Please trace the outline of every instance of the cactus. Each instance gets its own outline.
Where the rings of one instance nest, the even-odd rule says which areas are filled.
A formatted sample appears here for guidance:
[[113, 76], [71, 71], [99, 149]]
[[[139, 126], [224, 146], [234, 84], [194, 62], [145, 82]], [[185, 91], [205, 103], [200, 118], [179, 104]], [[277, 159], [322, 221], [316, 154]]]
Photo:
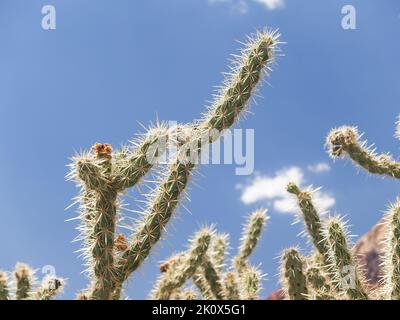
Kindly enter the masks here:
[[0, 271], [0, 300], [9, 300], [10, 296], [9, 297], [8, 279], [7, 273], [3, 271]]
[[[337, 217], [333, 217], [327, 221], [324, 231], [325, 236], [330, 247], [329, 250], [329, 255], [328, 259], [331, 264], [332, 270], [335, 276], [334, 280], [339, 289], [346, 294], [351, 299], [367, 299], [368, 297], [366, 290], [358, 271], [348, 245], [347, 228], [341, 219]], [[350, 283], [345, 279], [346, 275], [350, 279]]]
[[372, 174], [376, 174], [385, 175], [400, 179], [400, 164], [393, 160], [390, 154], [382, 154], [378, 155], [372, 148], [367, 146], [367, 141], [361, 141], [361, 137], [356, 127], [342, 126], [331, 131], [327, 137], [327, 144], [329, 153], [332, 158], [337, 158], [342, 157], [346, 154], [357, 164]]
[[306, 272], [306, 281], [308, 285], [308, 292], [312, 291], [313, 295], [310, 297], [319, 300], [333, 300], [335, 296], [331, 294], [331, 289], [330, 285], [328, 281], [324, 276], [319, 268], [315, 267], [309, 267]]
[[213, 294], [216, 299], [221, 300], [223, 299], [223, 290], [221, 280], [221, 276], [219, 272], [216, 267], [211, 261], [209, 257], [205, 257], [204, 261], [202, 266], [204, 271], [204, 276], [209, 286], [210, 290]]
[[34, 279], [34, 273], [29, 266], [23, 263], [17, 263], [16, 268], [15, 266], [14, 276], [16, 283], [16, 298], [17, 300], [21, 300], [29, 298], [32, 291], [32, 287], [35, 280]]
[[225, 276], [224, 283], [224, 288], [225, 296], [227, 300], [239, 300], [240, 296], [239, 285], [238, 287], [237, 279], [235, 273], [231, 272], [227, 272]]
[[59, 278], [50, 276], [46, 276], [42, 281], [41, 285], [38, 289], [35, 295], [35, 299], [40, 300], [50, 300], [53, 298], [62, 291], [64, 284], [64, 280]]
[[0, 270], [0, 300], [50, 300], [56, 297], [62, 290], [66, 280], [53, 276], [45, 276], [39, 286], [36, 286], [35, 272], [31, 267], [24, 263], [17, 263], [13, 273], [15, 284], [15, 291], [10, 290], [12, 287], [9, 282], [9, 278], [6, 272]]
[[385, 218], [386, 222], [389, 227], [389, 233], [386, 242], [386, 247], [384, 261], [384, 274], [385, 274], [383, 283], [385, 290], [385, 298], [396, 300], [400, 300], [400, 199], [397, 199], [394, 205], [392, 205]]
[[243, 259], [244, 268], [237, 272], [228, 271], [224, 274], [223, 261], [224, 259], [228, 236], [223, 234], [212, 234], [210, 247], [201, 258], [201, 263], [194, 268], [190, 268], [190, 272], [183, 271], [188, 269], [187, 257], [191, 254], [183, 252], [174, 255], [166, 261], [161, 264], [160, 269], [162, 274], [155, 285], [153, 291], [152, 298], [159, 299], [172, 299], [174, 292], [184, 286], [185, 282], [191, 279], [204, 299], [232, 300], [241, 299], [257, 299], [261, 287], [262, 275], [260, 271], [247, 263], [247, 259], [252, 252], [259, 239], [263, 226], [268, 219], [266, 215], [266, 210], [260, 209], [251, 214], [244, 228], [245, 231], [240, 252], [245, 247], [249, 249]]
[[293, 300], [307, 300], [308, 293], [308, 289], [306, 279], [304, 272], [304, 268], [305, 268], [303, 259], [296, 248], [289, 248], [284, 251], [281, 258], [282, 264], [281, 276], [284, 287], [285, 294], [288, 299]]
[[257, 244], [259, 240], [262, 230], [269, 218], [268, 218], [266, 214], [266, 210], [260, 209], [252, 213], [249, 217], [247, 223], [244, 228], [243, 231], [241, 242], [237, 256], [235, 258], [235, 265], [239, 273], [246, 267], [246, 261], [253, 251]]
[[[91, 152], [75, 157], [69, 178], [75, 180], [81, 189], [81, 194], [78, 198], [80, 205], [80, 217], [82, 222], [80, 229], [84, 247], [83, 251], [89, 267], [88, 271], [91, 281], [91, 299], [110, 299], [119, 297], [123, 284], [148, 256], [151, 250], [160, 238], [185, 192], [191, 174], [195, 167], [196, 162], [190, 160], [197, 159], [202, 149], [201, 138], [212, 131], [219, 133], [209, 137], [207, 142], [214, 142], [223, 130], [230, 128], [238, 119], [247, 106], [249, 100], [265, 70], [270, 68], [278, 42], [278, 35], [274, 32], [258, 32], [256, 36], [249, 42], [236, 62], [232, 74], [226, 77], [223, 87], [203, 118], [190, 125], [174, 128], [175, 132], [168, 131], [163, 125], [157, 125], [135, 142], [131, 148], [123, 148], [115, 153], [110, 145], [96, 143]], [[182, 141], [177, 139], [179, 147], [176, 159], [170, 166], [156, 189], [150, 195], [143, 219], [136, 227], [131, 239], [122, 245], [124, 251], [116, 239], [117, 218], [120, 208], [120, 199], [125, 191], [139, 183], [142, 177], [150, 171], [158, 157], [164, 152], [167, 140], [181, 131], [188, 131], [189, 135]], [[187, 148], [188, 144], [191, 148], [189, 156]], [[215, 266], [219, 269], [219, 262]]]
[[153, 299], [169, 299], [173, 290], [177, 289], [184, 285], [185, 281], [192, 277], [197, 269], [202, 263], [205, 258], [208, 247], [212, 238], [213, 230], [209, 228], [204, 228], [195, 235], [192, 241], [191, 247], [181, 262], [176, 264], [175, 267], [169, 268], [161, 277], [158, 281], [152, 295]]
[[243, 271], [243, 275], [240, 277], [240, 281], [243, 286], [243, 299], [248, 300], [254, 300], [258, 299], [258, 296], [261, 289], [261, 284], [263, 276], [262, 277], [261, 271], [257, 268], [253, 266], [249, 266], [244, 269]]

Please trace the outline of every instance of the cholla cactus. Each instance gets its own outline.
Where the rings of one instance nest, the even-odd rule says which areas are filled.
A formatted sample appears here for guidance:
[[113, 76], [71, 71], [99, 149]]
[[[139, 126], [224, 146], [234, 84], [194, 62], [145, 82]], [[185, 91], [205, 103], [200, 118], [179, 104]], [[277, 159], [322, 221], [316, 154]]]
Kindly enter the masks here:
[[34, 279], [34, 273], [32, 269], [27, 265], [23, 263], [17, 263], [16, 268], [15, 266], [14, 276], [16, 284], [16, 299], [18, 300], [28, 299], [32, 291], [32, 287], [35, 280]]
[[251, 255], [258, 242], [261, 235], [262, 230], [269, 218], [268, 218], [266, 214], [266, 210], [262, 209], [257, 210], [250, 215], [247, 222], [244, 227], [240, 246], [238, 252], [238, 254], [235, 258], [235, 263], [239, 273], [246, 267], [246, 262], [247, 258]]
[[327, 144], [329, 152], [332, 158], [342, 157], [346, 154], [358, 165], [362, 167], [369, 172], [373, 174], [378, 174], [385, 175], [400, 179], [400, 164], [393, 160], [390, 154], [376, 154], [375, 150], [368, 146], [367, 141], [361, 141], [361, 137], [356, 127], [343, 126], [332, 130], [328, 135], [326, 144]]
[[2, 271], [0, 271], [0, 300], [9, 300], [10, 296], [9, 294], [8, 281], [8, 277], [6, 272]]
[[385, 218], [389, 232], [386, 241], [386, 245], [385, 256], [383, 261], [384, 277], [383, 285], [384, 289], [384, 299], [400, 300], [400, 199], [397, 199], [396, 203], [390, 208]]
[[[187, 126], [181, 126], [168, 130], [162, 125], [157, 125], [129, 147], [124, 147], [120, 150], [114, 151], [110, 145], [97, 143], [92, 147], [93, 151], [74, 157], [69, 178], [76, 181], [81, 190], [78, 200], [80, 204], [80, 217], [82, 222], [80, 228], [83, 250], [91, 283], [88, 292], [90, 299], [118, 299], [121, 293], [123, 284], [148, 256], [151, 250], [161, 237], [164, 229], [170, 220], [181, 199], [186, 196], [185, 191], [196, 162], [191, 160], [198, 158], [201, 151], [204, 134], [208, 135], [207, 143], [215, 141], [223, 130], [230, 128], [239, 118], [247, 106], [250, 98], [263, 74], [268, 73], [275, 58], [279, 35], [274, 32], [259, 32], [250, 39], [232, 69], [232, 73], [226, 77], [223, 87], [201, 120]], [[164, 151], [168, 140], [173, 140], [172, 136], [188, 131], [186, 139], [177, 138], [178, 150], [176, 159], [161, 177], [158, 186], [151, 192], [142, 220], [135, 226], [132, 236], [121, 245], [120, 236], [116, 235], [118, 216], [121, 209], [121, 198], [126, 190], [136, 185], [152, 168]], [[210, 264], [206, 266], [208, 281], [216, 276], [220, 268], [220, 262], [209, 260]], [[217, 294], [214, 286], [210, 290]], [[215, 271], [212, 277], [210, 271]]]
[[329, 246], [328, 254], [329, 254], [328, 260], [333, 271], [335, 284], [336, 284], [340, 291], [344, 292], [351, 299], [368, 299], [368, 296], [365, 287], [357, 269], [357, 266], [352, 256], [348, 243], [347, 228], [341, 219], [337, 217], [333, 217], [327, 221], [324, 231], [325, 237]]
[[311, 294], [310, 298], [318, 300], [331, 300], [335, 298], [331, 293], [331, 287], [326, 278], [321, 271], [321, 269], [317, 267], [309, 267], [306, 272], [306, 279], [308, 286], [308, 290]]
[[9, 278], [6, 272], [0, 270], [0, 300], [50, 300], [56, 297], [62, 290], [65, 283], [64, 279], [53, 276], [45, 276], [39, 286], [36, 286], [36, 279], [34, 273], [35, 273], [26, 263], [17, 263], [13, 273], [14, 277], [14, 283], [15, 291], [10, 290], [12, 287], [9, 281]]
[[156, 299], [169, 299], [174, 298], [174, 294], [190, 278], [197, 287], [201, 296], [205, 299], [231, 300], [242, 299], [250, 300], [258, 299], [258, 295], [261, 289], [261, 282], [263, 277], [259, 269], [248, 264], [247, 259], [254, 249], [261, 235], [262, 230], [267, 220], [266, 210], [260, 209], [251, 214], [244, 228], [244, 234], [242, 240], [242, 245], [238, 252], [247, 252], [241, 256], [242, 260], [241, 268], [235, 272], [229, 270], [224, 274], [223, 262], [227, 245], [227, 235], [216, 234], [212, 234], [210, 248], [201, 257], [201, 264], [196, 266], [197, 270], [190, 268], [190, 273], [184, 272], [188, 267], [186, 256], [190, 256], [190, 253], [183, 252], [174, 255], [160, 266], [161, 276], [154, 287], [152, 297]]
[[289, 248], [284, 251], [282, 255], [282, 265], [281, 276], [284, 287], [285, 294], [288, 299], [293, 300], [307, 300], [308, 291], [305, 274], [304, 273], [305, 269], [304, 260], [300, 255], [297, 248]]
[[293, 194], [297, 196], [299, 206], [302, 212], [305, 225], [309, 235], [312, 242], [323, 259], [327, 256], [327, 245], [322, 233], [322, 224], [318, 213], [313, 203], [312, 198], [312, 191], [306, 190], [301, 191], [296, 184], [292, 182], [288, 184], [287, 189], [288, 192]]
[[175, 263], [170, 265], [165, 273], [164, 272], [158, 281], [152, 295], [153, 299], [169, 299], [173, 291], [184, 285], [185, 281], [192, 277], [200, 265], [204, 262], [209, 245], [213, 234], [213, 230], [209, 228], [204, 228], [197, 233], [194, 237], [190, 248], [188, 252], [180, 257], [180, 261], [175, 261]]
[[42, 282], [41, 286], [37, 289], [37, 291], [34, 296], [35, 299], [40, 300], [50, 300], [52, 299], [61, 292], [64, 286], [64, 280], [56, 277], [50, 276], [46, 276], [42, 281]]

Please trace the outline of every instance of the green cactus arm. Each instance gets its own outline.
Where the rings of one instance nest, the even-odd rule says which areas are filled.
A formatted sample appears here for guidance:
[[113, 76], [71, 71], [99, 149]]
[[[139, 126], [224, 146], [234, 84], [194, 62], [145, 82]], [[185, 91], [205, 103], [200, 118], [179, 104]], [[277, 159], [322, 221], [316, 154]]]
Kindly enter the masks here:
[[14, 277], [16, 282], [16, 298], [17, 300], [21, 300], [28, 299], [30, 296], [32, 292], [32, 288], [34, 281], [34, 273], [29, 266], [23, 263], [17, 263], [15, 269], [14, 273]]
[[386, 244], [384, 257], [383, 261], [384, 279], [384, 287], [388, 298], [394, 300], [400, 300], [400, 198], [398, 198], [395, 203], [391, 207], [385, 217], [385, 222], [388, 227], [388, 234]]
[[221, 278], [220, 274], [217, 270], [208, 256], [206, 256], [203, 261], [202, 267], [204, 272], [204, 276], [209, 286], [211, 291], [217, 300], [222, 300], [224, 299], [223, 292], [223, 288], [221, 284]]
[[195, 272], [195, 273], [192, 278], [192, 280], [194, 284], [198, 289], [202, 296], [205, 300], [211, 300], [215, 299], [215, 298], [206, 279], [205, 279], [203, 270], [199, 269]]
[[[219, 292], [218, 296], [222, 297], [222, 289], [218, 280], [219, 276], [222, 272], [224, 263], [225, 255], [225, 251], [228, 244], [228, 234], [216, 234], [212, 239], [209, 257], [210, 261], [210, 267], [216, 269], [213, 271], [208, 271], [216, 274], [216, 278], [213, 280], [212, 277], [208, 280], [206, 280], [204, 266], [202, 270], [197, 270], [192, 279], [194, 284], [195, 284], [201, 293], [203, 297], [208, 300], [218, 299], [216, 295], [214, 295], [213, 291]], [[216, 281], [217, 278], [218, 284], [214, 284], [214, 290], [211, 290], [210, 286], [208, 282], [209, 281]]]
[[130, 188], [137, 184], [143, 176], [147, 174], [158, 161], [159, 157], [164, 153], [167, 145], [168, 131], [163, 124], [160, 124], [155, 127], [150, 129], [145, 135], [133, 141], [132, 140], [133, 150], [127, 148], [123, 149], [114, 156], [116, 160], [113, 167], [113, 184], [116, 189], [120, 191]]
[[258, 295], [261, 290], [261, 285], [262, 275], [259, 269], [253, 266], [247, 266], [243, 271], [243, 273], [240, 278], [240, 283], [241, 283], [243, 287], [242, 294], [244, 300], [255, 300], [260, 299]]
[[323, 258], [327, 256], [327, 245], [323, 236], [322, 231], [322, 224], [320, 220], [320, 217], [313, 203], [312, 199], [312, 195], [310, 191], [300, 190], [296, 184], [292, 182], [288, 184], [287, 189], [288, 192], [294, 194], [297, 198], [299, 207], [302, 213], [305, 226], [312, 241], [317, 250]]
[[328, 151], [332, 158], [337, 158], [342, 157], [346, 154], [358, 165], [372, 174], [376, 174], [385, 175], [400, 179], [400, 163], [393, 160], [389, 154], [385, 154], [377, 155], [371, 148], [367, 147], [367, 142], [360, 140], [361, 136], [356, 127], [343, 126], [332, 130], [327, 137], [327, 143]]
[[266, 65], [272, 63], [275, 57], [275, 52], [279, 36], [276, 32], [259, 32], [254, 38], [250, 40], [243, 50], [234, 67], [234, 71], [225, 80], [225, 82], [219, 94], [212, 104], [201, 126], [210, 129], [215, 129], [221, 132], [226, 129], [231, 127], [236, 121], [245, 108], [265, 69]]
[[329, 246], [328, 255], [328, 259], [330, 263], [330, 267], [334, 276], [333, 280], [339, 290], [347, 295], [351, 299], [369, 299], [356, 265], [354, 261], [350, 250], [348, 246], [347, 233], [347, 228], [343, 222], [339, 217], [332, 217], [326, 222], [326, 226], [324, 226], [324, 234]]
[[246, 259], [251, 255], [257, 244], [261, 236], [262, 231], [265, 225], [269, 218], [266, 214], [267, 210], [263, 209], [260, 209], [253, 212], [249, 217], [247, 221], [243, 230], [240, 246], [237, 255], [234, 260], [237, 268], [239, 272], [246, 266]]
[[10, 298], [8, 282], [8, 277], [6, 272], [2, 271], [0, 271], [0, 300], [9, 300]]
[[227, 272], [223, 283], [224, 285], [224, 296], [225, 296], [227, 300], [239, 300], [240, 298], [240, 292], [238, 283], [234, 272]]
[[225, 253], [227, 248], [229, 244], [228, 239], [229, 238], [227, 234], [217, 234], [212, 241], [210, 253], [210, 258], [213, 264], [217, 271], [221, 273], [223, 269], [225, 258]]
[[308, 285], [309, 285], [315, 299], [318, 300], [333, 300], [334, 296], [331, 292], [331, 288], [328, 281], [323, 274], [320, 268], [316, 267], [311, 267], [307, 269], [306, 274], [306, 280]]
[[[167, 175], [161, 183], [154, 197], [150, 202], [143, 221], [137, 229], [129, 248], [116, 263], [115, 274], [115, 282], [116, 286], [126, 280], [132, 272], [138, 268], [160, 238], [163, 230], [170, 219], [187, 185], [190, 174], [195, 167], [195, 163], [179, 160], [184, 152], [179, 152], [178, 161], [171, 166]], [[251, 94], [261, 77], [263, 70], [274, 59], [274, 52], [278, 43], [276, 33], [266, 32], [258, 34], [250, 43], [244, 51], [242, 57], [235, 71], [226, 82], [226, 88], [222, 90], [221, 96], [217, 99], [197, 128], [223, 130], [233, 125], [247, 104]], [[199, 154], [200, 148], [194, 151]]]
[[110, 182], [104, 170], [104, 164], [109, 160], [100, 159], [91, 155], [78, 155], [73, 158], [73, 164], [70, 166], [71, 170], [67, 177], [68, 180], [75, 180], [79, 186], [83, 183], [83, 184], [87, 189], [94, 190], [100, 190]]
[[186, 186], [193, 167], [193, 164], [185, 164], [178, 162], [171, 165], [167, 177], [162, 181], [158, 187], [154, 198], [150, 203], [143, 221], [138, 227], [137, 231], [134, 235], [130, 246], [118, 261], [116, 269], [116, 283], [121, 283], [127, 279], [131, 273], [137, 269], [148, 255], [153, 247], [159, 240], [165, 227], [169, 221], [183, 193]]
[[152, 294], [152, 299], [162, 300], [168, 300], [174, 289], [182, 287], [187, 280], [193, 276], [197, 269], [202, 264], [211, 240], [213, 232], [210, 228], [204, 228], [196, 233], [191, 242], [191, 247], [182, 262], [178, 264], [173, 268], [168, 269], [160, 278], [157, 282]]
[[306, 277], [304, 273], [304, 259], [300, 255], [297, 249], [293, 248], [289, 248], [284, 251], [281, 258], [282, 264], [281, 277], [286, 297], [291, 300], [307, 300], [308, 293], [309, 293], [306, 280]]
[[92, 196], [94, 199], [85, 199], [83, 201], [92, 202], [93, 206], [93, 214], [90, 209], [86, 214], [91, 214], [96, 218], [90, 221], [86, 220], [85, 222], [90, 224], [86, 237], [87, 242], [84, 251], [86, 257], [90, 262], [89, 272], [93, 280], [93, 284], [91, 296], [94, 299], [107, 300], [111, 298], [114, 288], [114, 241], [116, 225], [116, 219], [118, 203], [118, 193], [112, 185], [112, 180], [111, 176], [113, 168], [112, 156], [112, 148], [110, 145], [97, 143], [92, 147], [92, 151], [96, 159], [100, 164], [102, 172], [105, 179], [100, 180], [104, 183], [97, 188], [95, 193], [85, 193], [86, 198]]
[[52, 299], [62, 291], [64, 286], [64, 279], [59, 278], [50, 276], [46, 276], [42, 281], [41, 285], [40, 286], [36, 292], [34, 296], [35, 299], [40, 300], [50, 300]]

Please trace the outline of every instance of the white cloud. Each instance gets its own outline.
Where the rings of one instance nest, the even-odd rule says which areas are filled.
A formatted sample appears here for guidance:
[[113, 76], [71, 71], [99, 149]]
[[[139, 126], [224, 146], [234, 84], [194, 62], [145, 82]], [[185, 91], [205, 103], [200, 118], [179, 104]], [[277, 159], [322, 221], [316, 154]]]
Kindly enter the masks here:
[[[244, 186], [237, 186], [242, 190], [241, 201], [246, 204], [251, 204], [262, 201], [265, 201], [272, 206], [275, 211], [282, 213], [296, 213], [299, 211], [295, 197], [286, 191], [287, 184], [291, 181], [301, 187], [305, 182], [304, 171], [299, 167], [294, 166], [277, 171], [273, 176], [263, 175], [258, 175], [248, 184]], [[313, 200], [316, 207], [322, 212], [326, 211], [335, 204], [335, 199], [331, 194], [324, 192], [320, 189], [318, 189], [313, 192]]]
[[284, 6], [284, 0], [252, 0], [254, 1], [263, 4], [267, 9], [272, 10], [273, 10], [285, 7]]
[[248, 6], [249, 2], [255, 2], [260, 4], [264, 6], [266, 9], [271, 10], [279, 9], [284, 7], [284, 0], [208, 0], [208, 3], [212, 5], [214, 4], [218, 4], [227, 3], [231, 5], [231, 9], [239, 13], [244, 14], [248, 12]]
[[329, 164], [324, 162], [322, 162], [312, 165], [310, 165], [306, 168], [310, 171], [314, 173], [320, 173], [329, 172], [331, 168]]

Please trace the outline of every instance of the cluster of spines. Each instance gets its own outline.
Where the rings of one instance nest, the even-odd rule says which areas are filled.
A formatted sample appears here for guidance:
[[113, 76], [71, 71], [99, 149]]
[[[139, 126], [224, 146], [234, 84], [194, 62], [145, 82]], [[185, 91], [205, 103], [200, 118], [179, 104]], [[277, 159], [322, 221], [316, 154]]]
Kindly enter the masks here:
[[[279, 35], [275, 32], [266, 31], [257, 33], [246, 45], [232, 69], [232, 73], [226, 77], [223, 87], [203, 118], [188, 126], [181, 126], [189, 129], [189, 139], [182, 144], [180, 140], [176, 159], [169, 167], [165, 177], [160, 179], [158, 186], [151, 195], [142, 221], [138, 223], [130, 240], [126, 242], [125, 250], [116, 250], [116, 234], [118, 215], [121, 206], [120, 198], [127, 189], [136, 185], [153, 167], [155, 161], [165, 150], [167, 140], [173, 133], [162, 125], [152, 129], [141, 139], [133, 144], [133, 148], [125, 148], [114, 152], [109, 144], [96, 144], [90, 152], [74, 158], [70, 178], [76, 181], [81, 190], [78, 200], [80, 204], [81, 234], [79, 239], [83, 240], [83, 254], [86, 259], [91, 284], [86, 295], [91, 299], [118, 299], [124, 283], [149, 255], [151, 250], [161, 237], [164, 230], [185, 192], [191, 174], [196, 164], [187, 160], [187, 149], [181, 145], [189, 143], [193, 147], [190, 151], [197, 157], [201, 152], [200, 138], [205, 131], [215, 130], [220, 133], [233, 125], [244, 111], [262, 76], [270, 70], [276, 55]], [[219, 272], [220, 263], [210, 260], [207, 266], [207, 282], [213, 281]], [[208, 285], [215, 296], [216, 290], [221, 291], [222, 285], [217, 289]], [[213, 142], [217, 137], [209, 139], [208, 143]]]
[[[362, 275], [359, 271], [356, 259], [353, 256], [348, 241], [347, 228], [341, 218], [337, 217], [330, 217], [324, 221], [321, 221], [320, 215], [314, 205], [311, 191], [301, 190], [295, 183], [289, 183], [287, 188], [288, 192], [296, 195], [303, 218], [306, 230], [316, 249], [316, 253], [307, 262], [298, 255], [299, 259], [304, 261], [303, 265], [305, 276], [298, 274], [300, 278], [298, 283], [305, 281], [305, 285], [307, 289], [307, 293], [303, 292], [302, 298], [329, 299], [341, 299], [345, 296], [351, 299], [368, 299], [367, 289]], [[283, 277], [283, 283], [289, 298], [294, 299], [300, 299], [299, 295], [289, 294], [294, 291], [286, 286], [291, 284], [287, 277]], [[284, 265], [285, 259], [281, 270], [286, 270]]]
[[291, 300], [306, 300], [308, 295], [308, 291], [305, 273], [305, 265], [303, 257], [299, 253], [297, 248], [289, 248], [284, 251], [281, 258], [282, 264], [281, 274], [282, 284], [284, 285], [284, 289], [286, 297]]
[[201, 258], [201, 264], [197, 265], [197, 269], [190, 268], [190, 273], [183, 272], [188, 266], [189, 259], [184, 257], [191, 256], [191, 251], [174, 255], [160, 266], [160, 270], [162, 274], [157, 282], [153, 291], [152, 297], [156, 299], [174, 299], [175, 292], [179, 291], [190, 278], [197, 288], [201, 297], [205, 299], [230, 300], [244, 299], [249, 300], [258, 299], [263, 276], [259, 268], [249, 264], [247, 260], [250, 255], [253, 251], [260, 238], [263, 227], [268, 219], [266, 215], [266, 210], [259, 209], [249, 216], [247, 223], [244, 228], [244, 233], [238, 255], [242, 260], [239, 269], [237, 263], [233, 263], [232, 267], [224, 273], [224, 259], [227, 246], [227, 235], [211, 233], [210, 246]]
[[36, 286], [35, 272], [25, 263], [17, 263], [13, 273], [14, 283], [12, 284], [9, 280], [10, 278], [6, 272], [0, 270], [0, 300], [50, 300], [56, 297], [62, 290], [65, 283], [64, 279], [54, 276], [45, 276], [39, 286]]

